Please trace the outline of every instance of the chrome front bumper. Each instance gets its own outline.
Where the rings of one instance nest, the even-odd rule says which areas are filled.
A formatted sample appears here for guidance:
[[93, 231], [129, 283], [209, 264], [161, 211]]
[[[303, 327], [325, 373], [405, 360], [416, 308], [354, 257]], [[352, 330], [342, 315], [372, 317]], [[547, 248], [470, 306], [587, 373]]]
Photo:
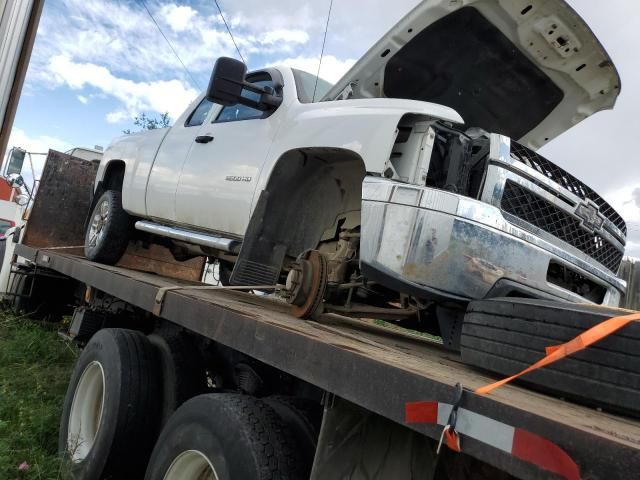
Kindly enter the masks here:
[[587, 302], [582, 296], [546, 281], [549, 264], [551, 260], [568, 267], [607, 289], [602, 305], [617, 306], [627, 284], [595, 262], [567, 251], [506, 221], [498, 208], [483, 202], [441, 190], [404, 184], [376, 177], [366, 177], [363, 186], [361, 251], [360, 258], [364, 270], [386, 278], [387, 283], [399, 284], [416, 296], [422, 288], [426, 299], [434, 295], [462, 299], [478, 299], [490, 296], [497, 286], [505, 282], [512, 282], [549, 296], [573, 302]]

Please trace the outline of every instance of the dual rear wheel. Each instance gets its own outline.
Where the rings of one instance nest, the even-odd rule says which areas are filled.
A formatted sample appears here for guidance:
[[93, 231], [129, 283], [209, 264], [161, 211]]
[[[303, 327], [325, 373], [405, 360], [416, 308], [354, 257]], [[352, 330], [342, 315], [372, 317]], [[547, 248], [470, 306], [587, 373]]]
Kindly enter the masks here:
[[283, 421], [269, 405], [260, 399], [240, 394], [208, 394], [198, 396], [188, 401], [177, 410], [168, 422], [158, 440], [150, 460], [145, 479], [182, 480], [233, 480], [237, 479], [258, 480], [276, 479], [289, 480], [309, 478], [308, 466], [302, 463], [292, 435]]
[[112, 479], [117, 478], [159, 480], [232, 480], [303, 479], [309, 476], [317, 432], [310, 425], [316, 422], [297, 415], [302, 411], [280, 397], [263, 400], [246, 395], [231, 393], [200, 394], [196, 379], [181, 376], [197, 368], [188, 345], [182, 340], [148, 337], [137, 331], [118, 329], [104, 329], [97, 332], [87, 344], [76, 364], [65, 400], [61, 422], [59, 446], [68, 463], [72, 478], [80, 479]]

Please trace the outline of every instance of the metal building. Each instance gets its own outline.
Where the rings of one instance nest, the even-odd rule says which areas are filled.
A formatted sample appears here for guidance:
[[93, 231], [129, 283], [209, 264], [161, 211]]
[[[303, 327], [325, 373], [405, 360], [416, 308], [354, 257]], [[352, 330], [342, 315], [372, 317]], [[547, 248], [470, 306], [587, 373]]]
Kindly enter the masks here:
[[0, 0], [0, 165], [2, 164], [28, 65], [43, 5], [44, 0]]

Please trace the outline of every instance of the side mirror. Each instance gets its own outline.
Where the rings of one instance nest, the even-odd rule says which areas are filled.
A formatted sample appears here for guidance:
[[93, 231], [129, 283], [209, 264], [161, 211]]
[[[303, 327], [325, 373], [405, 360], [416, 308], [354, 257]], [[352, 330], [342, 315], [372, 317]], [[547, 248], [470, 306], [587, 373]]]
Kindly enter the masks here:
[[5, 175], [8, 176], [14, 174], [20, 175], [25, 157], [27, 152], [19, 148], [12, 148], [10, 152], [9, 160], [6, 169]]
[[245, 81], [247, 67], [244, 63], [236, 59], [225, 57], [221, 57], [216, 60], [205, 97], [215, 103], [225, 106], [231, 106], [239, 103], [263, 111], [274, 109], [281, 104], [282, 98], [276, 95], [272, 87], [265, 87]]
[[213, 102], [224, 106], [228, 106], [237, 104], [242, 93], [247, 68], [243, 62], [232, 58], [224, 57], [220, 57], [215, 62], [206, 94], [207, 99]]

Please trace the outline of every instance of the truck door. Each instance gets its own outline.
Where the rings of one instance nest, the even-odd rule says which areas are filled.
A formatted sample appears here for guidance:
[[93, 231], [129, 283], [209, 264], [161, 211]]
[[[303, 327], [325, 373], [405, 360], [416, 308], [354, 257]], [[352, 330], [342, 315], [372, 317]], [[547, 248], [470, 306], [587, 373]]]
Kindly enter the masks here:
[[164, 139], [155, 157], [148, 179], [145, 198], [147, 216], [171, 222], [176, 222], [175, 205], [175, 195], [181, 171], [202, 125], [212, 116], [222, 108], [203, 97], [199, 102], [195, 102], [174, 124]]
[[[176, 219], [178, 223], [218, 232], [244, 235], [250, 216], [250, 208], [261, 168], [277, 131], [277, 112], [266, 112], [239, 104], [225, 107], [212, 119], [204, 123], [200, 128], [181, 173], [176, 193]], [[254, 84], [274, 86], [269, 73], [260, 72], [246, 78]]]

